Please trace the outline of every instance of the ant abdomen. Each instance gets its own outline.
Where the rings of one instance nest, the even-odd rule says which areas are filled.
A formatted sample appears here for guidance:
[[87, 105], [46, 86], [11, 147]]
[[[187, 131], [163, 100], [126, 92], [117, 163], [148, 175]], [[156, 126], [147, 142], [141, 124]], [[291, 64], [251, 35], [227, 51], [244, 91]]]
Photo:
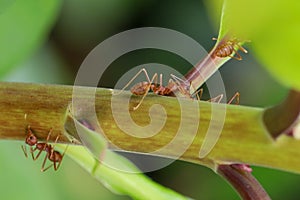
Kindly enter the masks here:
[[[217, 46], [213, 54], [214, 55], [221, 58], [229, 57], [233, 58], [237, 60], [242, 60], [242, 58], [240, 54], [239, 54], [235, 48], [237, 48], [245, 53], [248, 53], [248, 51], [240, 45], [237, 39], [232, 39], [219, 44], [219, 46]], [[231, 54], [235, 53], [236, 55], [236, 57]], [[213, 40], [218, 40], [215, 38], [213, 38]]]
[[225, 44], [224, 46], [220, 46], [219, 50], [217, 52], [216, 50], [216, 54], [215, 52], [216, 56], [221, 57], [227, 57], [231, 55], [233, 53], [234, 49], [232, 45], [229, 45]]

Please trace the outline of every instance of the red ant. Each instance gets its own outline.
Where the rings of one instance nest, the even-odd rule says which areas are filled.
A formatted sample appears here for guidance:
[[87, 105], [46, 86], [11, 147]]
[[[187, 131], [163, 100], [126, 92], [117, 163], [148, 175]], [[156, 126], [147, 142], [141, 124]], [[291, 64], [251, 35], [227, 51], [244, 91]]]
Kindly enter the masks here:
[[[157, 82], [157, 78], [158, 74], [156, 72], [153, 76], [151, 80], [146, 70], [146, 69], [143, 68], [128, 82], [118, 94], [119, 94], [127, 88], [137, 77], [139, 75], [143, 72], [145, 74], [147, 81], [136, 83], [131, 89], [131, 93], [135, 94], [136, 95], [143, 95], [143, 96], [139, 103], [132, 109], [135, 110], [139, 107], [146, 96], [150, 90], [155, 94], [165, 96], [175, 96], [175, 92], [179, 91], [179, 95], [180, 95], [187, 98], [193, 99], [193, 96], [196, 96], [199, 101], [202, 95], [203, 91], [203, 89], [202, 88], [198, 90], [192, 94], [190, 94], [190, 90], [191, 84], [187, 81], [183, 80], [172, 74], [170, 75], [171, 77], [167, 86], [165, 88], [162, 84], [162, 74], [160, 74], [160, 81], [159, 85]], [[222, 94], [209, 100], [211, 102], [213, 102], [220, 103], [223, 97], [223, 95]], [[236, 97], [236, 104], [240, 103], [239, 102], [239, 93], [236, 93], [228, 102], [230, 105]]]
[[[214, 52], [214, 55], [218, 57], [224, 58], [225, 57], [229, 57], [233, 58], [237, 60], [242, 60], [242, 58], [241, 56], [235, 48], [235, 47], [239, 47], [237, 48], [245, 53], [248, 53], [248, 51], [244, 48], [238, 44], [238, 40], [236, 39], [231, 39], [233, 40], [229, 40], [224, 43], [223, 43], [218, 46], [217, 47]], [[236, 57], [231, 55], [234, 53], [238, 56]], [[212, 38], [212, 40], [217, 40], [217, 38]]]
[[[53, 166], [55, 171], [59, 168], [68, 146], [66, 148], [62, 154], [54, 149], [54, 145], [48, 144], [49, 139], [52, 132], [52, 129], [50, 130], [45, 143], [38, 142], [37, 138], [32, 131], [29, 125], [28, 125], [27, 129], [28, 133], [25, 140], [25, 143], [30, 146], [30, 151], [33, 160], [37, 160], [42, 152], [45, 151], [46, 153], [41, 169], [42, 173], [43, 172], [47, 170]], [[21, 145], [22, 149], [26, 157], [28, 157], [27, 150], [26, 146]], [[47, 158], [53, 163], [46, 167], [45, 166]], [[59, 134], [55, 140], [54, 144], [56, 144], [59, 138]], [[35, 156], [34, 153], [37, 149], [39, 152]], [[32, 147], [35, 146], [35, 148]]]
[[162, 84], [162, 74], [160, 74], [160, 82], [158, 85], [157, 80], [158, 75], [156, 72], [153, 76], [151, 80], [145, 68], [143, 68], [128, 82], [118, 94], [119, 94], [125, 90], [141, 73], [144, 73], [146, 77], [147, 81], [136, 83], [131, 89], [131, 93], [135, 94], [136, 95], [143, 95], [142, 99], [140, 101], [137, 106], [136, 106], [132, 109], [135, 110], [139, 107], [146, 96], [150, 90], [155, 94], [165, 96], [175, 96], [175, 95], [174, 91], [179, 90], [180, 94], [181, 94], [189, 98], [190, 98], [191, 95], [190, 95], [187, 82], [171, 74], [171, 80], [170, 78], [169, 83], [165, 88]]

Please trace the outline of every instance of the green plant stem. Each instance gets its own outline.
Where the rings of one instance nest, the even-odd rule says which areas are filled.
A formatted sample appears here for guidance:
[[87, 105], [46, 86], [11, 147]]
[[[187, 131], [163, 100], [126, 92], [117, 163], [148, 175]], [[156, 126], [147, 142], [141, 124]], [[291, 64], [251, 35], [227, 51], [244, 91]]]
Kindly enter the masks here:
[[[207, 102], [198, 102], [201, 113], [200, 118], [200, 124], [193, 142], [179, 159], [207, 166], [213, 169], [219, 164], [244, 163], [280, 169], [282, 170], [300, 173], [300, 153], [299, 149], [300, 145], [300, 141], [288, 136], [282, 135], [275, 142], [264, 126], [262, 118], [265, 109], [228, 105], [227, 107], [226, 118], [220, 139], [207, 157], [199, 160], [199, 151], [211, 119], [211, 104]], [[17, 83], [0, 83], [0, 107], [1, 111], [0, 118], [0, 139], [24, 140], [26, 135], [25, 128], [29, 123], [40, 140], [45, 140], [47, 136], [49, 129], [53, 127], [52, 142], [56, 135], [65, 132], [65, 126], [68, 127], [65, 123], [66, 112], [69, 104], [71, 103], [73, 87], [69, 86], [59, 86], [35, 84]], [[111, 114], [111, 100], [112, 90], [99, 88], [96, 92], [96, 110], [100, 125], [109, 141], [108, 144], [113, 150], [115, 145], [124, 150], [132, 152], [148, 152], [166, 144], [172, 139], [174, 130], [176, 134], [176, 128], [173, 124], [180, 124], [180, 109], [177, 100], [174, 98], [163, 97], [152, 95], [147, 96], [139, 109], [135, 111], [131, 111], [131, 116], [136, 123], [144, 125], [150, 122], [148, 111], [149, 107], [154, 103], [158, 103], [162, 105], [168, 114], [167, 122], [164, 127], [158, 135], [153, 137], [141, 139], [129, 136], [119, 129]], [[156, 156], [173, 158], [177, 147], [173, 147], [175, 148]], [[133, 98], [129, 106], [131, 108], [139, 102], [140, 97]], [[185, 136], [180, 136], [179, 141], [184, 142], [189, 133], [187, 132]], [[120, 95], [121, 100], [130, 94], [125, 92]], [[66, 137], [61, 137], [60, 142], [70, 142]], [[160, 113], [153, 113], [153, 117], [160, 118]], [[196, 123], [187, 119], [187, 125]], [[83, 92], [92, 89], [82, 87]], [[196, 101], [188, 100], [182, 100], [190, 103]], [[193, 110], [187, 110], [188, 113], [193, 113]], [[122, 119], [124, 113], [119, 113]], [[70, 132], [76, 137], [76, 132]], [[128, 119], [124, 114], [124, 120]]]

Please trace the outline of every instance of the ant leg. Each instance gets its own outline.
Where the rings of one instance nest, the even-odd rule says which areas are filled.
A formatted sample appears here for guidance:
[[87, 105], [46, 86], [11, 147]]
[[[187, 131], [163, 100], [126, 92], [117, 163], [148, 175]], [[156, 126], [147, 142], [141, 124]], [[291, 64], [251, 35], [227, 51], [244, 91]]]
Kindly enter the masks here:
[[239, 105], [240, 99], [240, 93], [238, 92], [237, 91], [234, 95], [227, 103], [230, 104], [236, 99], [236, 103], [234, 104]]
[[38, 149], [36, 145], [35, 149], [31, 149], [33, 148], [31, 146], [30, 149], [33, 160], [37, 160], [42, 152], [43, 151], [45, 151], [48, 145], [48, 142], [49, 140], [53, 129], [51, 128], [46, 139], [46, 141], [43, 148], [39, 150], [38, 154], [35, 156], [34, 157], [34, 152]]
[[242, 58], [240, 54], [239, 54], [237, 50], [233, 49], [234, 52], [236, 56], [229, 55], [229, 57], [233, 58], [240, 61], [241, 59], [242, 61]]
[[[49, 165], [49, 166], [45, 168], [45, 166], [47, 158], [49, 158], [49, 161], [52, 156], [53, 158], [54, 148], [54, 147], [57, 142], [59, 138], [59, 134], [56, 138], [53, 146], [49, 145], [48, 147], [49, 149], [46, 155], [42, 165], [41, 171], [44, 172], [50, 168], [54, 165], [56, 165], [56, 159], [54, 156], [53, 163]], [[47, 142], [49, 138], [50, 137], [47, 137]]]
[[[48, 153], [46, 154], [41, 168], [41, 172], [44, 172], [52, 166], [53, 164], [49, 166], [46, 168], [45, 167], [46, 161], [48, 157], [50, 152], [46, 152]], [[52, 148], [51, 149], [52, 151]]]
[[52, 127], [49, 131], [48, 135], [46, 139], [46, 142], [47, 144], [49, 140], [53, 130], [53, 129]]
[[27, 150], [26, 146], [22, 145], [21, 146], [21, 147], [23, 151], [26, 158], [28, 158]]
[[124, 91], [137, 77], [138, 77], [143, 71], [145, 75], [148, 82], [150, 83], [150, 79], [148, 74], [145, 68], [142, 69], [138, 72], [136, 74], [119, 92], [115, 93], [115, 95], [118, 95]]
[[217, 96], [213, 98], [212, 97], [209, 101], [208, 99], [208, 102], [220, 103], [223, 98], [223, 94], [221, 94]]
[[167, 87], [175, 94], [178, 90], [180, 93], [180, 94], [184, 95], [186, 98], [188, 95], [188, 98], [191, 98], [190, 94], [187, 94], [186, 90], [183, 87], [178, 81], [172, 79], [172, 78], [168, 80], [170, 81], [169, 82]]
[[[42, 172], [45, 172], [46, 171], [53, 166], [55, 165], [53, 164], [49, 165], [48, 167], [44, 168], [41, 169]], [[55, 161], [54, 163], [56, 163]]]
[[57, 136], [54, 142], [50, 152], [51, 152], [50, 157], [53, 156], [54, 148], [60, 136], [61, 135], [57, 135]]
[[54, 169], [56, 172], [61, 162], [60, 161], [57, 167], [56, 164], [58, 162], [54, 161], [53, 164]]
[[54, 169], [56, 172], [59, 168], [62, 162], [64, 156], [69, 146], [70, 145], [67, 145], [62, 155], [61, 154], [60, 162], [59, 160], [57, 167], [56, 164], [58, 162], [54, 161]]
[[171, 78], [175, 81], [173, 81], [176, 85], [180, 92], [182, 94], [190, 98], [191, 98], [191, 95], [189, 89], [190, 89], [189, 86], [190, 88], [190, 83], [187, 82], [187, 81], [180, 78], [172, 74], [170, 74]]
[[197, 100], [200, 101], [203, 94], [203, 88], [196, 90], [193, 95], [196, 95]]
[[27, 128], [28, 133], [32, 133], [30, 125], [28, 125]]
[[133, 110], [137, 110], [138, 108], [141, 104], [148, 93], [151, 87], [151, 85], [155, 79], [157, 83], [157, 74], [156, 72], [150, 81], [149, 79], [149, 84], [146, 89], [146, 91], [142, 98], [138, 104], [138, 105], [133, 108]]
[[[51, 149], [51, 154], [50, 152], [49, 158], [53, 158], [53, 164], [52, 164], [43, 170], [45, 171], [51, 167], [53, 166], [55, 171], [57, 171], [60, 166], [64, 156], [67, 150], [69, 145], [67, 145], [62, 155], [61, 155], [57, 152], [54, 150], [55, 145], [57, 142], [60, 136], [59, 134], [56, 138], [56, 139]], [[60, 157], [58, 160], [56, 156], [59, 156]], [[57, 164], [58, 162], [58, 166]]]
[[37, 155], [35, 156], [34, 157], [34, 153], [37, 149], [37, 148], [36, 146], [33, 150], [31, 146], [30, 150], [32, 157], [32, 158], [34, 161], [38, 159], [43, 150], [44, 149], [40, 149]]
[[248, 53], [248, 51], [240, 45], [236, 43], [235, 45], [237, 46], [239, 50], [243, 51], [244, 53]]
[[190, 83], [189, 85], [188, 81], [182, 79], [173, 74], [170, 74], [171, 78], [175, 81], [176, 84], [177, 82], [178, 86], [182, 85], [186, 86], [190, 86]]
[[[21, 145], [21, 147], [23, 151], [26, 158], [28, 158], [27, 148], [26, 145]], [[28, 125], [27, 128], [28, 134], [32, 134], [32, 132], [30, 128], [30, 125]]]
[[[160, 80], [159, 85], [162, 86], [162, 74], [160, 74]], [[155, 83], [156, 85], [157, 83], [157, 78]]]
[[[244, 52], [244, 53], [248, 53], [248, 51], [243, 47], [237, 43], [234, 44], [238, 47], [238, 50], [240, 50]], [[237, 57], [232, 56], [230, 57], [234, 58], [238, 60], [242, 60], [242, 58], [238, 52], [237, 52], [238, 51], [234, 49], [235, 54], [236, 53]]]

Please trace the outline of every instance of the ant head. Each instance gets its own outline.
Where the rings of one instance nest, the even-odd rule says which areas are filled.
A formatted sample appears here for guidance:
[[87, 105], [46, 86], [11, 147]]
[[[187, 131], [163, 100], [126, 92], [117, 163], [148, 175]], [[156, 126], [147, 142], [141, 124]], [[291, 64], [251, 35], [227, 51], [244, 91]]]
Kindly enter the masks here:
[[25, 140], [26, 144], [27, 144], [31, 146], [35, 145], [38, 141], [36, 136], [32, 133], [31, 134], [30, 132], [26, 138], [26, 142]]

